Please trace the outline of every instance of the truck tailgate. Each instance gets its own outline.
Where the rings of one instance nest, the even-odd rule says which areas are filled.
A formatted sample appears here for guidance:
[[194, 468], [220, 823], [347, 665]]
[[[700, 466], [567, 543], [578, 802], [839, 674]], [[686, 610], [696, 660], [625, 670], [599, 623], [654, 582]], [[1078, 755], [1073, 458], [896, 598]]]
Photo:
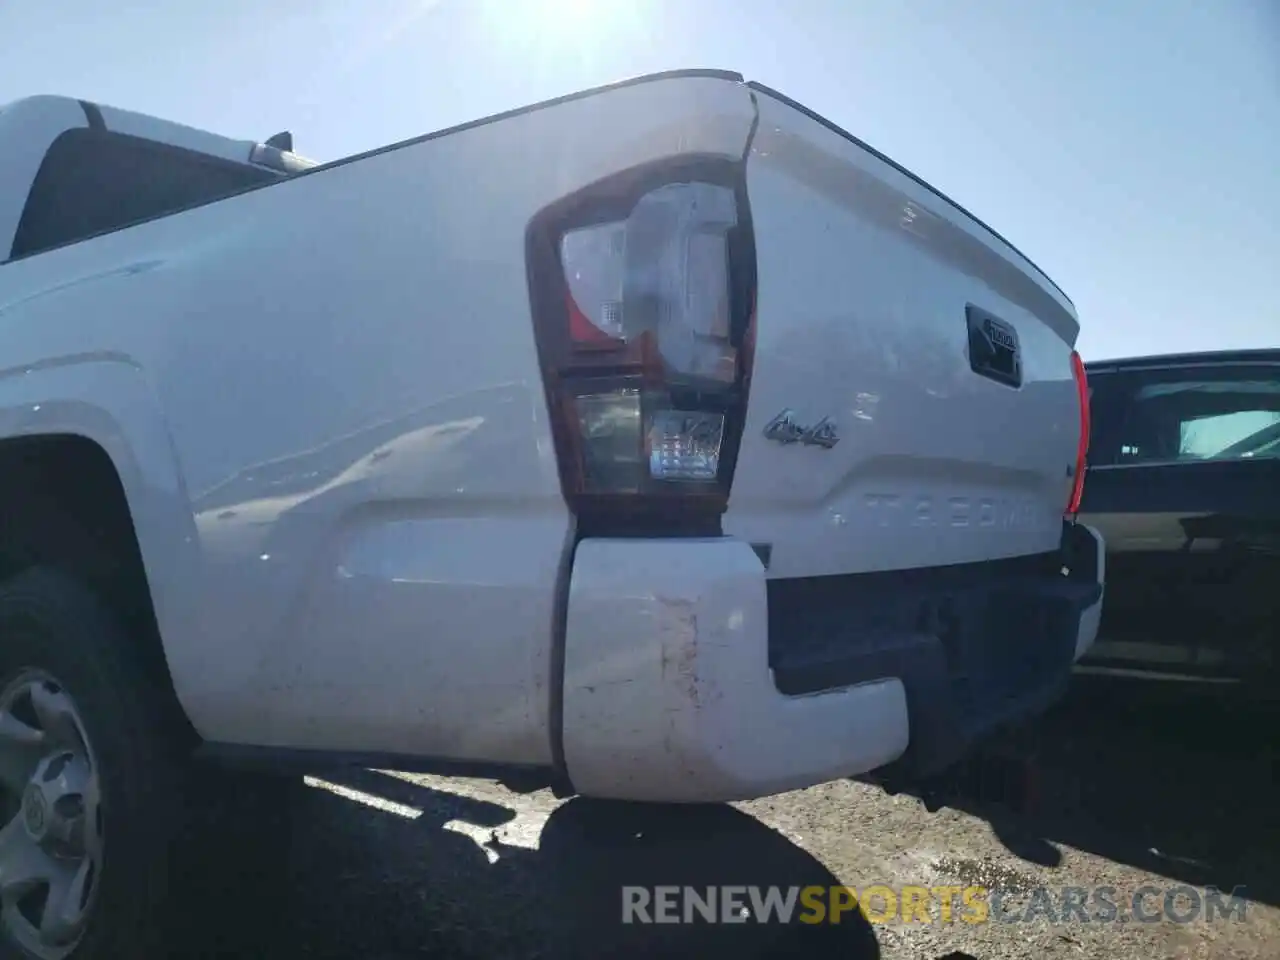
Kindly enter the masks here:
[[970, 215], [880, 155], [771, 91], [756, 87], [760, 124], [748, 159], [747, 186], [755, 237], [758, 287], [754, 355], [747, 416], [724, 524], [725, 532], [766, 548], [770, 577], [801, 577], [963, 563], [1051, 551], [1058, 546], [1080, 436], [1080, 414], [1070, 357], [1079, 330], [1072, 303], [1021, 254]]

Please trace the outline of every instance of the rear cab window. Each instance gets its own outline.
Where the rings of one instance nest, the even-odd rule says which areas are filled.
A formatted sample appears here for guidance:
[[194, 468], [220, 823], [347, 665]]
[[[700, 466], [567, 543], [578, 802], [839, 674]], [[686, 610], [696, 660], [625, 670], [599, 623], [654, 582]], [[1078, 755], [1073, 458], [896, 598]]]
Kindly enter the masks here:
[[23, 257], [225, 197], [251, 187], [280, 179], [273, 171], [146, 139], [96, 128], [79, 128], [65, 131], [49, 147], [34, 180], [16, 230], [9, 259]]
[[1093, 389], [1094, 442], [1090, 452], [1090, 466], [1192, 463], [1210, 461], [1242, 461], [1280, 458], [1280, 362], [1189, 364], [1175, 367], [1117, 368], [1090, 378]]

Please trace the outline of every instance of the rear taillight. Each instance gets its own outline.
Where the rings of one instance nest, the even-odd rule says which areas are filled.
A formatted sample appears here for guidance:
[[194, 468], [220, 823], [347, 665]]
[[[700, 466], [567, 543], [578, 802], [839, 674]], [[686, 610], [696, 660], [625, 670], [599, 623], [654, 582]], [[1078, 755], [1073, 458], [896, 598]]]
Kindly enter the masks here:
[[717, 524], [726, 504], [743, 419], [750, 362], [748, 338], [754, 262], [744, 204], [733, 165], [703, 162], [678, 169], [634, 173], [596, 186], [541, 214], [530, 227], [530, 279], [537, 339], [565, 497], [580, 519], [607, 527], [651, 520], [650, 527], [702, 532]]
[[1073, 477], [1065, 513], [1073, 516], [1078, 513], [1082, 499], [1087, 468], [1087, 456], [1090, 440], [1090, 401], [1086, 370], [1078, 352], [1073, 351], [1071, 355], [1071, 365], [1077, 393], [1080, 422], [1080, 430]]

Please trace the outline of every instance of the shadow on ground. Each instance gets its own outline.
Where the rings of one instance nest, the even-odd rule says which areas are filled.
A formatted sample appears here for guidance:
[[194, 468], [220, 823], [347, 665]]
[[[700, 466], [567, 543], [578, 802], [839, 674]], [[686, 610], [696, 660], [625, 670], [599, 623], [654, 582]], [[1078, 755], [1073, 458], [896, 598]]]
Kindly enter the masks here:
[[[190, 931], [182, 957], [284, 957], [378, 960], [424, 956], [444, 958], [626, 958], [734, 956], [740, 958], [806, 957], [874, 960], [880, 953], [873, 930], [855, 911], [838, 924], [626, 925], [620, 923], [623, 885], [832, 885], [839, 882], [816, 860], [776, 832], [730, 807], [649, 808], [574, 799], [556, 808], [542, 828], [536, 850], [502, 844], [495, 830], [485, 851], [472, 837], [444, 828], [451, 820], [496, 829], [514, 816], [506, 807], [435, 791], [382, 774], [361, 771], [325, 778], [333, 783], [390, 800], [397, 809], [377, 810], [322, 790], [302, 790], [297, 811], [271, 839], [226, 836], [201, 869], [188, 876], [176, 929]], [[261, 832], [262, 823], [246, 814], [240, 826]]]
[[[774, 830], [730, 807], [644, 808], [574, 799], [551, 810], [533, 849], [502, 842], [505, 835], [522, 838], [505, 806], [425, 788], [387, 775], [363, 771], [325, 777], [341, 787], [387, 800], [382, 810], [322, 790], [300, 789], [293, 805], [261, 808], [245, 794], [221, 811], [222, 828], [176, 879], [182, 896], [171, 920], [181, 939], [175, 958], [386, 960], [415, 957], [570, 960], [602, 957], [810, 957], [873, 960], [881, 955], [874, 932], [856, 913], [833, 925], [622, 925], [622, 886], [831, 885], [838, 883], [822, 864]], [[1275, 715], [1221, 699], [1193, 698], [1139, 685], [1079, 684], [1069, 698], [1023, 737], [1034, 750], [1035, 790], [1020, 807], [1005, 766], [988, 757], [951, 785], [946, 804], [982, 816], [1009, 849], [1028, 861], [1054, 868], [1063, 844], [1194, 886], [1242, 887], [1254, 901], [1280, 905], [1280, 877], [1274, 871], [1274, 851], [1280, 848], [1280, 779], [1275, 774]], [[445, 828], [467, 823], [471, 836]], [[483, 847], [471, 837], [492, 831]]]
[[1229, 696], [1194, 694], [1184, 688], [1081, 677], [1069, 697], [1020, 739], [1032, 762], [1029, 768], [1010, 762], [1008, 753], [991, 752], [968, 766], [944, 788], [939, 799], [948, 806], [984, 817], [1007, 848], [1025, 860], [1053, 868], [1061, 859], [1056, 842], [1194, 886], [1215, 886], [1227, 891], [1242, 885], [1250, 900], [1280, 905], [1280, 876], [1275, 872], [1274, 853], [1280, 846], [1280, 771], [1276, 762], [1277, 726], [1274, 708], [1237, 701]]

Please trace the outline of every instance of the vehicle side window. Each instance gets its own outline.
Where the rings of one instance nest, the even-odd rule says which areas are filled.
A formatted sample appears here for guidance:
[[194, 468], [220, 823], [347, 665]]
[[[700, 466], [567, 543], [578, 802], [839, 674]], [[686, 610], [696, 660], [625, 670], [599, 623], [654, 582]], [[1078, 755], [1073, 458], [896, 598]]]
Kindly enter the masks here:
[[1124, 421], [1123, 377], [1111, 372], [1101, 373], [1095, 370], [1088, 373], [1089, 400], [1091, 417], [1091, 439], [1086, 461], [1091, 467], [1114, 463], [1118, 432]]
[[104, 130], [81, 128], [64, 132], [50, 146], [35, 177], [14, 237], [11, 258], [32, 254], [226, 196], [250, 186], [279, 178], [270, 172], [166, 144]]
[[1126, 464], [1266, 459], [1280, 458], [1280, 366], [1259, 364], [1224, 367], [1208, 365], [1175, 370], [1126, 371], [1116, 377], [1123, 382], [1123, 403], [1113, 408], [1124, 412], [1105, 452], [1105, 463]]

